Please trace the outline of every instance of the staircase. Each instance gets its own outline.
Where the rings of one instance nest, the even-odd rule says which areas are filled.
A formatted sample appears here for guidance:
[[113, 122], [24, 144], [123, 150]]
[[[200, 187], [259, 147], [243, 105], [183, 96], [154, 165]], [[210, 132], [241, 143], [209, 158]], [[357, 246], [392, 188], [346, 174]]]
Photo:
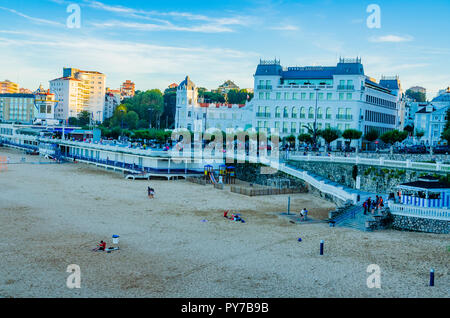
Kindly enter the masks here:
[[373, 220], [373, 217], [369, 213], [366, 215], [363, 214], [363, 208], [360, 206], [354, 206], [345, 213], [336, 218], [335, 221], [336, 226], [351, 228], [362, 231], [367, 231], [365, 226], [366, 220]]

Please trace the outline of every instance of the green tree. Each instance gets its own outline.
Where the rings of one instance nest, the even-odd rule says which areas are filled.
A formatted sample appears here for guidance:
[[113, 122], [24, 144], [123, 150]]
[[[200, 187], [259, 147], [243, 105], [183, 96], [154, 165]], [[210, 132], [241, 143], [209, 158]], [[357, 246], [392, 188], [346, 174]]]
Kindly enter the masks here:
[[131, 129], [136, 129], [138, 124], [139, 118], [138, 114], [137, 113], [133, 111], [130, 111], [125, 115], [124, 120], [126, 123], [128, 128]]
[[406, 131], [391, 130], [381, 135], [380, 138], [383, 142], [390, 145], [391, 147], [391, 154], [393, 150], [392, 146], [397, 142], [401, 142], [408, 137], [408, 132]]
[[351, 143], [352, 140], [358, 140], [361, 138], [362, 134], [362, 132], [355, 129], [347, 129], [343, 132], [342, 136], [343, 138], [349, 140], [345, 143], [347, 143], [347, 147], [349, 147]]
[[405, 95], [418, 102], [425, 102], [426, 100], [426, 94], [424, 93], [418, 92], [414, 92], [409, 89], [405, 92]]
[[370, 142], [372, 142], [376, 141], [379, 137], [380, 136], [378, 130], [372, 128], [364, 135], [364, 139]]
[[319, 135], [324, 139], [327, 144], [327, 148], [329, 151], [331, 142], [332, 142], [338, 139], [341, 135], [341, 134], [340, 130], [333, 128], [326, 128], [326, 129], [319, 131]]
[[301, 142], [307, 143], [308, 144], [312, 144], [313, 142], [313, 138], [310, 134], [306, 133], [301, 133], [303, 134], [298, 135], [297, 139]]
[[444, 130], [442, 134], [441, 138], [447, 141], [447, 144], [450, 144], [450, 128], [445, 130]]
[[421, 139], [424, 135], [424, 131], [420, 130], [416, 130], [415, 133], [415, 137], [417, 137], [420, 141], [420, 137]]
[[78, 115], [78, 125], [83, 126], [85, 126], [89, 124], [90, 123], [91, 113], [87, 111], [81, 111]]

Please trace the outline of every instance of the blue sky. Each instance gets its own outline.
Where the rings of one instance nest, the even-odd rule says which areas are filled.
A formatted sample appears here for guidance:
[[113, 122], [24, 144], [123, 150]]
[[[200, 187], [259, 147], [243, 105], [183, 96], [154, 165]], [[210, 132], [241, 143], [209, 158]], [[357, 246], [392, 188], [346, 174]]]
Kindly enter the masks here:
[[[134, 1], [81, 0], [77, 1], [53, 0], [0, 0], [0, 78], [18, 82], [21, 87], [35, 89], [41, 83], [48, 88], [48, 81], [61, 76], [63, 66], [99, 71], [107, 75], [107, 87], [116, 88], [127, 79], [134, 80], [137, 89], [164, 88], [172, 82], [180, 83], [187, 74], [199, 86], [215, 88], [229, 78], [243, 88], [253, 86], [253, 75], [260, 58], [267, 59], [279, 58], [283, 66], [335, 65], [339, 57], [361, 57], [367, 74], [378, 79], [383, 75], [399, 75], [404, 89], [416, 85], [427, 87], [429, 99], [441, 89], [450, 85], [450, 43], [449, 39], [450, 21], [450, 4], [449, 0], [419, 1], [336, 0], [282, 1], [257, 0], [245, 1], [194, 1]], [[81, 9], [81, 28], [68, 28], [66, 22], [68, 16], [67, 5], [77, 3]], [[366, 21], [370, 13], [366, 12], [367, 5], [374, 3], [381, 8], [381, 28], [368, 28]]]

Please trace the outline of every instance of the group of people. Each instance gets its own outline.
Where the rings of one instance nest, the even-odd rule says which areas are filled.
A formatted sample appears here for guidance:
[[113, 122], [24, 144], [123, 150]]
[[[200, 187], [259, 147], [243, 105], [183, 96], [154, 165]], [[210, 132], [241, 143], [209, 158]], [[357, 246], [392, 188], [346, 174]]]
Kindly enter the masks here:
[[371, 200], [370, 196], [363, 204], [364, 211], [364, 215], [365, 215], [370, 212], [370, 213], [374, 214], [375, 210], [376, 211], [378, 212], [384, 205], [383, 198], [380, 196], [376, 195], [376, 196], [375, 200]]

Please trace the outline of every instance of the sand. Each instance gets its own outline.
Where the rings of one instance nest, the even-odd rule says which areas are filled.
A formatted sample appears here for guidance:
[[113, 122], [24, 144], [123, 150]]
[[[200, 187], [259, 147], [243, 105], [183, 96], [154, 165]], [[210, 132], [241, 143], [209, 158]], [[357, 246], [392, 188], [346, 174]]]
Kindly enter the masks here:
[[[121, 174], [82, 164], [28, 164], [43, 159], [6, 148], [0, 148], [0, 156], [8, 156], [12, 162], [17, 162], [25, 155], [27, 163], [23, 164], [9, 164], [7, 171], [0, 172], [0, 297], [361, 297], [449, 297], [450, 269], [449, 235], [441, 235], [388, 230], [369, 233], [339, 227], [331, 228], [325, 223], [295, 225], [278, 215], [286, 210], [287, 195], [255, 197], [249, 197], [183, 181], [125, 180]], [[324, 218], [335, 205], [309, 194], [291, 194], [291, 211], [299, 211], [306, 206], [312, 218]], [[67, 267], [71, 264], [78, 264], [81, 270], [81, 289], [70, 289], [66, 287]], [[120, 234], [120, 250], [111, 253], [91, 252], [99, 240], [106, 240], [110, 246], [112, 234]], [[369, 275], [366, 271], [369, 264], [378, 264], [381, 270], [381, 288], [368, 288], [366, 282]], [[232, 222], [223, 217], [223, 211], [229, 209], [240, 212], [247, 223]], [[436, 287], [428, 287], [429, 268], [435, 268]], [[156, 191], [155, 199], [147, 199], [147, 185], [151, 185]], [[325, 240], [325, 255], [319, 256], [319, 240]]]

